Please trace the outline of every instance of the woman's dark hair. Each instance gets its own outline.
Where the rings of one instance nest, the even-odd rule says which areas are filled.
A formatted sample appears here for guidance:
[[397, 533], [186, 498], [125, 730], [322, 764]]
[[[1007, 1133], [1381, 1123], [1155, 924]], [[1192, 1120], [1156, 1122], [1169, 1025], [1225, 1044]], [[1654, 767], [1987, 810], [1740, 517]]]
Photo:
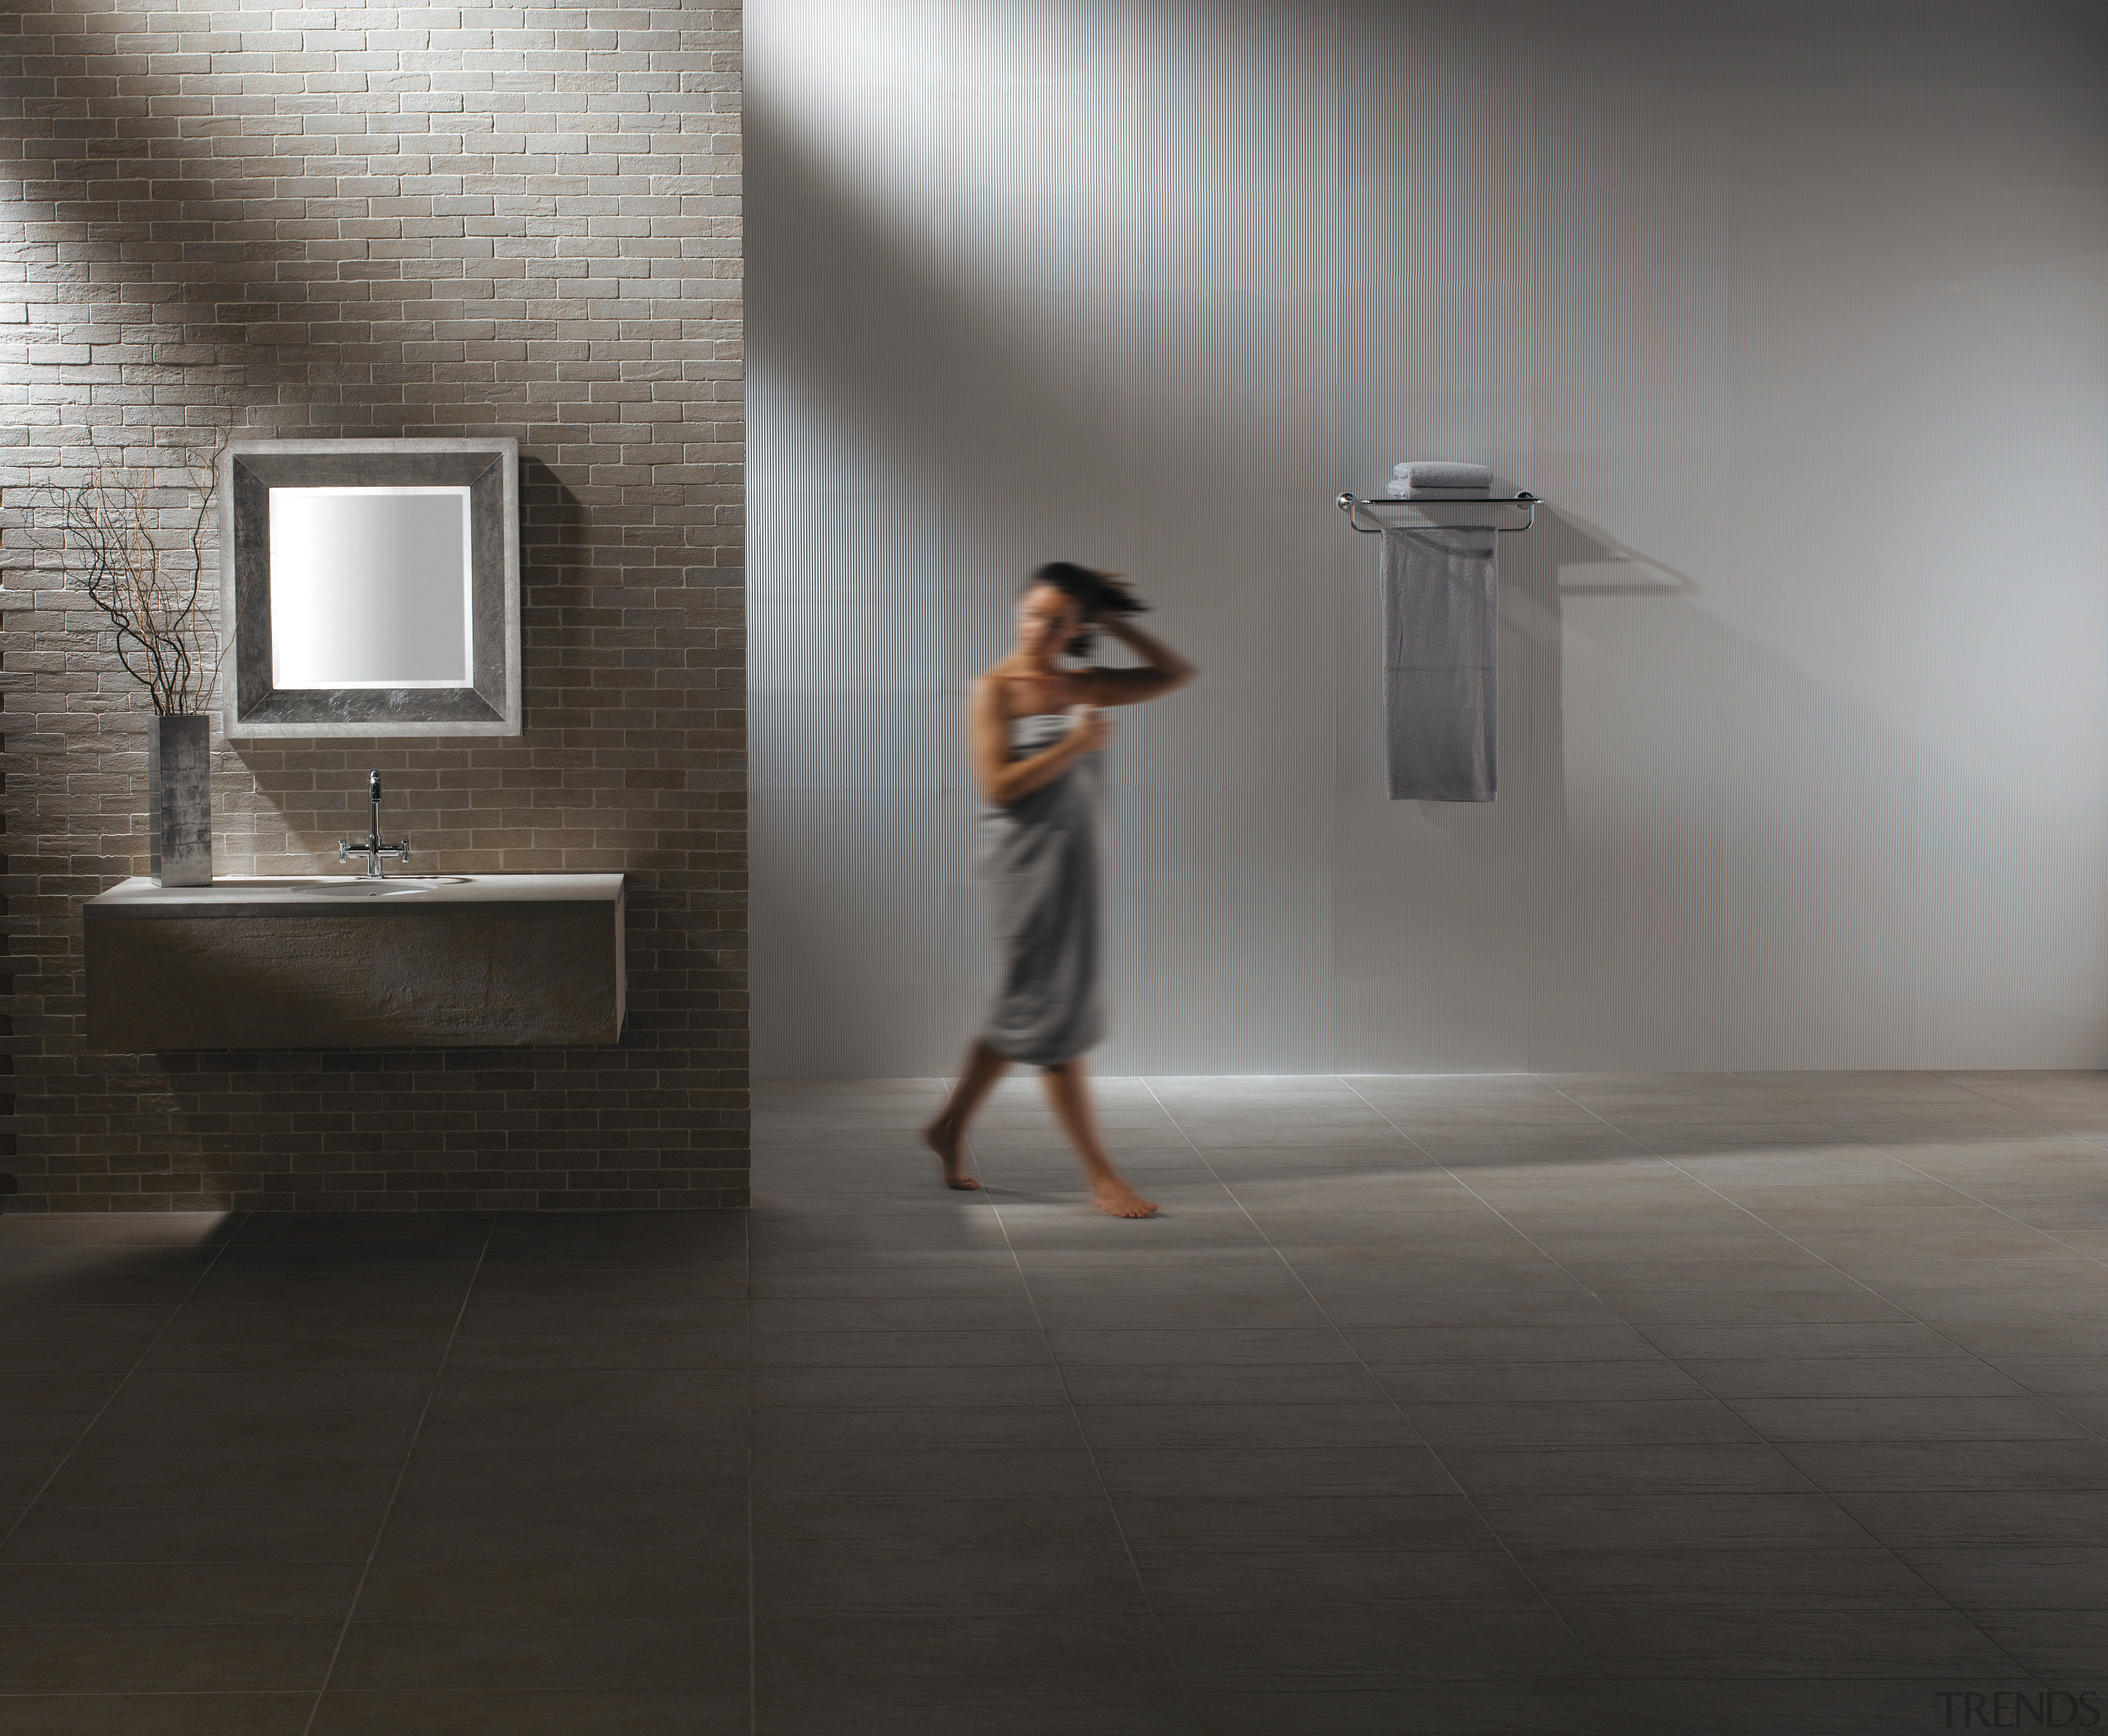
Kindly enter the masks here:
[[1031, 574], [1024, 588], [1026, 591], [1042, 587], [1051, 587], [1076, 600], [1086, 625], [1065, 647], [1069, 656], [1087, 656], [1094, 643], [1095, 629], [1089, 624], [1093, 617], [1101, 613], [1131, 614], [1146, 611], [1148, 606], [1132, 596], [1113, 575], [1102, 573], [1071, 562], [1057, 562], [1043, 564]]

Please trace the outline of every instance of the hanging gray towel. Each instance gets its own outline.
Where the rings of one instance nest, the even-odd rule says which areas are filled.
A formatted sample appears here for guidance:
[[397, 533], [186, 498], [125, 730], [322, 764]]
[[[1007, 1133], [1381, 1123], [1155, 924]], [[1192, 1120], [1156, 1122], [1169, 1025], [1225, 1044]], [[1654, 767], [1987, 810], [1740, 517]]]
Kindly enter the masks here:
[[1495, 530], [1478, 527], [1411, 528], [1388, 527], [1382, 535], [1385, 633], [1384, 689], [1389, 797], [1463, 802], [1492, 801], [1496, 795], [1496, 754], [1498, 588]]

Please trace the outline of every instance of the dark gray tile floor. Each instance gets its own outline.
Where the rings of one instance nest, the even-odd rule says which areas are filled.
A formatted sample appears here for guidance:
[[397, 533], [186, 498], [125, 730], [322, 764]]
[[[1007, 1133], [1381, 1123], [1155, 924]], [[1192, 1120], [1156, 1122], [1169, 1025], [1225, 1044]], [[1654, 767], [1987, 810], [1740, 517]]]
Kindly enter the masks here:
[[2108, 1691], [2108, 1076], [2096, 1074], [1818, 1075], [1109, 1080], [1102, 1090], [1112, 1144], [1164, 1215], [1139, 1225], [1095, 1216], [1028, 1080], [1005, 1088], [974, 1144], [985, 1195], [942, 1192], [914, 1133], [940, 1095], [935, 1080], [764, 1088], [752, 1216], [0, 1219], [0, 1723], [14, 1736], [886, 1735], [1212, 1736], [1894, 1732], [2072, 1725]]

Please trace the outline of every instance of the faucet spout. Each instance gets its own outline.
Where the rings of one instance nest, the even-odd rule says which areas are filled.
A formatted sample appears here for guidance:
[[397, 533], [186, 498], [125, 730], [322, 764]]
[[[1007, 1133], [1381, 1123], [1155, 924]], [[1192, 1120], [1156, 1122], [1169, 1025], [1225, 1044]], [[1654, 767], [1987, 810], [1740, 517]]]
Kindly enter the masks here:
[[411, 839], [406, 836], [393, 845], [384, 843], [380, 830], [382, 785], [380, 773], [376, 768], [369, 772], [369, 791], [371, 810], [369, 838], [362, 844], [339, 839], [339, 861], [347, 861], [354, 856], [363, 856], [366, 861], [364, 878], [385, 879], [384, 860], [391, 857], [407, 863], [412, 852]]

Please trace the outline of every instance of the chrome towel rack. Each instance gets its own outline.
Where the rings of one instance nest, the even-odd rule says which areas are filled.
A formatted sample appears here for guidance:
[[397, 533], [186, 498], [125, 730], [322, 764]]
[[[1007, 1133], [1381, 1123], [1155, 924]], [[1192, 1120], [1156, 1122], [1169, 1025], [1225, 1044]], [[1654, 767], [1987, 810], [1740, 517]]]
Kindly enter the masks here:
[[[1374, 509], [1383, 507], [1418, 509], [1434, 503], [1448, 506], [1478, 506], [1490, 505], [1521, 508], [1525, 515], [1523, 524], [1492, 526], [1499, 534], [1515, 534], [1532, 529], [1537, 497], [1523, 491], [1511, 497], [1464, 497], [1439, 495], [1389, 497], [1379, 500], [1360, 497], [1350, 492], [1343, 492], [1336, 497], [1336, 506], [1348, 519], [1350, 527], [1359, 534], [1378, 534], [1391, 525], [1375, 516]], [[1356, 515], [1366, 513], [1375, 521], [1364, 526]], [[1439, 524], [1432, 524], [1422, 528], [1444, 528]]]

